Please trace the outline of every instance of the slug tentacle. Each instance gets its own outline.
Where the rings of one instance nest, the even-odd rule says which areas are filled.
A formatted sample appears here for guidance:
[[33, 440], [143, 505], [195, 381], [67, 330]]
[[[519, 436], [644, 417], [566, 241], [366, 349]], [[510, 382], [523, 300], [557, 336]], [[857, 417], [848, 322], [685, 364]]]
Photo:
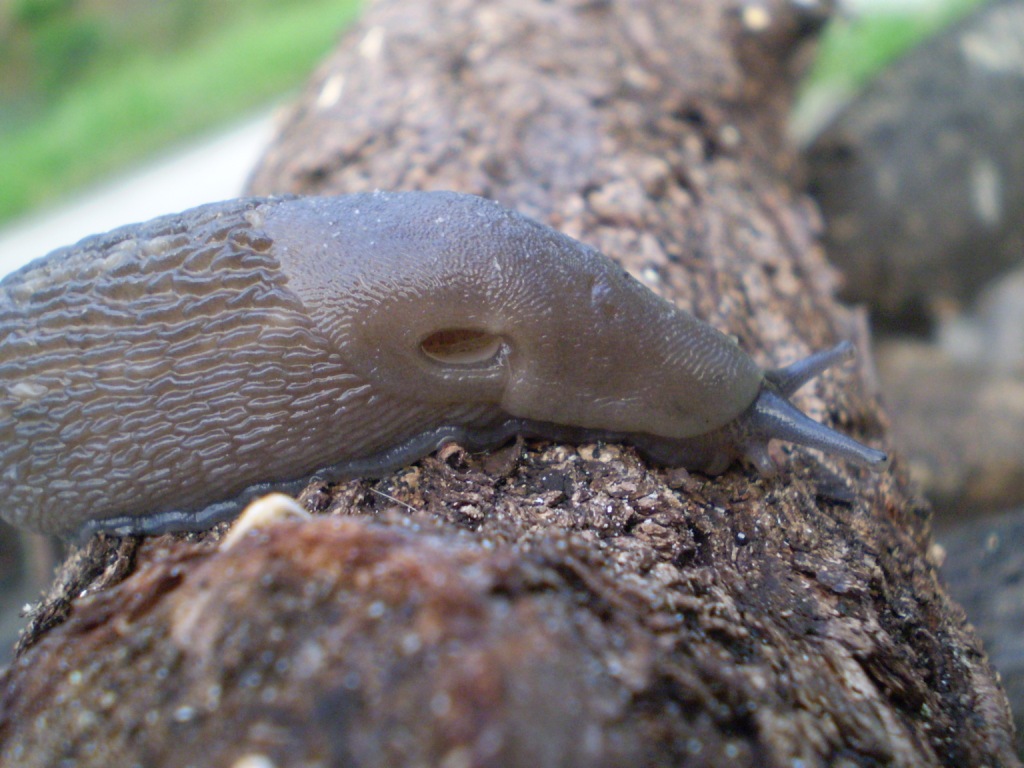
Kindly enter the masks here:
[[765, 372], [765, 378], [773, 385], [776, 392], [784, 398], [789, 398], [805, 384], [828, 369], [848, 359], [852, 359], [856, 354], [854, 346], [848, 341], [844, 340], [832, 348], [818, 352], [782, 368], [775, 369]]
[[737, 419], [737, 428], [746, 433], [746, 438], [741, 440], [744, 448], [744, 457], [753, 463], [762, 474], [771, 474], [775, 467], [766, 450], [768, 440], [775, 439], [815, 448], [857, 463], [878, 469], [886, 467], [890, 461], [886, 453], [868, 447], [813, 420], [786, 399], [807, 382], [828, 368], [853, 356], [855, 352], [853, 345], [845, 341], [830, 349], [819, 352], [785, 367], [766, 372], [763, 387], [748, 410]]

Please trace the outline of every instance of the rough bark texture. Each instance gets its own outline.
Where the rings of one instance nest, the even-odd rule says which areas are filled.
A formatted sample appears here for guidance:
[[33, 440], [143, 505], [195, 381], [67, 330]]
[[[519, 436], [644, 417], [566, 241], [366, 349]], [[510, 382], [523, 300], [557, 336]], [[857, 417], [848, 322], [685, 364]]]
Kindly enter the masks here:
[[[930, 553], [929, 512], [912, 496], [899, 460], [891, 473], [871, 474], [807, 451], [781, 448], [779, 475], [766, 479], [738, 466], [717, 479], [651, 468], [619, 446], [517, 445], [484, 457], [448, 450], [384, 480], [308, 489], [304, 502], [329, 517], [277, 524], [229, 548], [207, 540], [147, 540], [135, 555], [138, 570], [123, 582], [74, 601], [69, 621], [40, 634], [1, 681], [0, 754], [6, 764], [42, 765], [73, 757], [79, 765], [229, 765], [261, 757], [277, 765], [554, 765], [911, 766], [1016, 765], [1007, 703], [976, 636], [940, 585]], [[790, 190], [784, 175], [793, 159], [780, 137], [791, 86], [787, 62], [807, 23], [805, 4], [662, 0], [603, 2], [396, 0], [377, 3], [319, 72], [252, 180], [253, 192], [346, 192], [376, 188], [449, 188], [488, 195], [548, 222], [622, 260], [641, 280], [737, 338], [764, 365], [782, 364], [848, 335], [867, 348], [861, 320], [834, 304], [832, 271], [815, 245], [815, 210]], [[832, 371], [797, 397], [808, 412], [866, 440], [884, 443], [884, 427], [864, 357], [856, 370]]]
[[954, 597], [968, 607], [972, 624], [976, 626], [994, 663], [1000, 674], [1015, 714], [1018, 750], [1024, 750], [1024, 616], [1024, 549], [1019, 545], [1024, 539], [1024, 507], [981, 520], [972, 519], [936, 534], [945, 553], [945, 564], [942, 572]]

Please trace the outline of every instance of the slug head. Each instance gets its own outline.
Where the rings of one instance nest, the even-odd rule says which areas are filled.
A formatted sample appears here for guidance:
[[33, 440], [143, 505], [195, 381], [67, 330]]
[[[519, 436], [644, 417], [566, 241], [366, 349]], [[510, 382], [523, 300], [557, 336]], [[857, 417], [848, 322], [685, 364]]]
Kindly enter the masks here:
[[763, 382], [760, 368], [727, 337], [655, 295], [596, 250], [492, 202], [473, 196], [441, 192], [408, 192], [297, 199], [270, 206], [261, 214], [290, 289], [300, 297], [317, 327], [356, 374], [389, 396], [436, 404], [493, 403], [502, 413], [518, 418], [620, 433], [646, 433], [674, 439], [703, 433], [731, 422], [753, 402]]

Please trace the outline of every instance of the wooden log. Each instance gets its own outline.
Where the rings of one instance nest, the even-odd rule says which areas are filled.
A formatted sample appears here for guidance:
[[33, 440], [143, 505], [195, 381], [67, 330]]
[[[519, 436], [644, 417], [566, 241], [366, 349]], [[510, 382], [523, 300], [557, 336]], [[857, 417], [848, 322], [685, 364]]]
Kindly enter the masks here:
[[[780, 472], [770, 479], [738, 466], [716, 479], [646, 466], [629, 448], [531, 443], [481, 457], [451, 449], [382, 480], [308, 489], [303, 501], [328, 517], [279, 523], [224, 547], [215, 536], [149, 539], [134, 554], [138, 567], [124, 582], [74, 599], [69, 620], [27, 639], [25, 651], [2, 679], [0, 762], [31, 766], [72, 759], [79, 765], [475, 765], [904, 766], [1017, 765], [1006, 698], [974, 632], [943, 589], [930, 556], [929, 512], [910, 490], [902, 463], [878, 475], [808, 451], [779, 446]], [[782, 139], [797, 46], [812, 24], [805, 3], [702, 0], [381, 0], [319, 70], [252, 179], [252, 191], [322, 193], [372, 189], [447, 188], [490, 196], [597, 246], [653, 288], [736, 338], [764, 366], [786, 363], [844, 337], [857, 340], [861, 363], [822, 377], [796, 397], [807, 412], [865, 440], [884, 441], [886, 421], [874, 392], [863, 319], [834, 303], [835, 274], [816, 243], [820, 225], [814, 207], [790, 186], [795, 158]], [[108, 555], [97, 541], [79, 557], [93, 565]], [[70, 575], [63, 595], [83, 589]]]

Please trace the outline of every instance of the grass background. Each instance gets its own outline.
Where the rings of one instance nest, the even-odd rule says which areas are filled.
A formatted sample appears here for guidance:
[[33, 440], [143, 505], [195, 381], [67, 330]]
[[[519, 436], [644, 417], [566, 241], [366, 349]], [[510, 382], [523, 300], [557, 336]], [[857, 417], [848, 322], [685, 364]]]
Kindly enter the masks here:
[[173, 142], [247, 113], [301, 84], [359, 10], [359, 0], [218, 0], [178, 2], [136, 0], [76, 2], [72, 0], [18, 0], [0, 12], [0, 109], [0, 223], [128, 165]]
[[873, 3], [860, 13], [836, 16], [823, 32], [814, 63], [801, 89], [792, 120], [792, 135], [799, 144], [808, 143], [842, 108], [855, 94], [896, 59], [922, 41], [967, 14], [986, 0], [918, 0], [914, 2], [885, 1]]
[[[255, 110], [301, 84], [360, 10], [360, 0], [0, 0], [0, 193], [0, 223], [111, 174], [168, 145]], [[929, 0], [904, 7], [892, 1], [883, 5], [884, 10], [857, 17], [838, 17], [823, 34], [819, 56], [795, 113], [795, 136], [805, 139], [824, 124], [857, 89], [908, 48], [984, 0]]]

